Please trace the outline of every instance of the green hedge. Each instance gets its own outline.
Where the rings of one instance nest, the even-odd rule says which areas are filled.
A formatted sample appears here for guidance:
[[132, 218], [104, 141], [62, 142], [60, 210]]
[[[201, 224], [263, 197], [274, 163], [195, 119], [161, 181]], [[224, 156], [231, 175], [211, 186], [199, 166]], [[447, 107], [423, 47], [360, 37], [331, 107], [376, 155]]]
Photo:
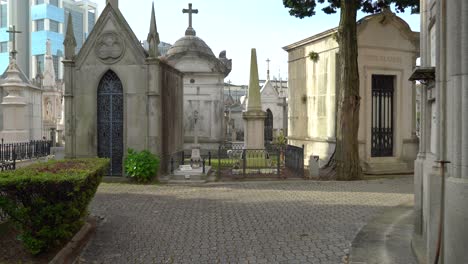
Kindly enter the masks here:
[[109, 159], [74, 159], [41, 163], [12, 171], [0, 173], [0, 207], [10, 218], [20, 231], [19, 238], [27, 249], [33, 254], [37, 254], [46, 251], [59, 245], [72, 237], [82, 226], [88, 213], [87, 209], [90, 202], [94, 196], [98, 186], [109, 165]]

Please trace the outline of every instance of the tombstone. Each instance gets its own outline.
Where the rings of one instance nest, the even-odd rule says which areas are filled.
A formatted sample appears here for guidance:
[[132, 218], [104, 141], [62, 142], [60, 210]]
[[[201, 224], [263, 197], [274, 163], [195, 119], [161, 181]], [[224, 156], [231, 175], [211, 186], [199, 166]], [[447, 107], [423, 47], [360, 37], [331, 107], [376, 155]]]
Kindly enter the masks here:
[[198, 111], [194, 111], [194, 124], [195, 128], [194, 143], [192, 148], [191, 157], [192, 167], [197, 168], [200, 166], [201, 157], [200, 156], [200, 146], [198, 142], [199, 124], [199, 122], [197, 122], [199, 118], [199, 114]]
[[244, 147], [247, 149], [264, 149], [264, 124], [266, 116], [266, 113], [262, 110], [260, 93], [258, 77], [258, 71], [256, 50], [252, 48], [251, 53], [250, 80], [249, 85], [248, 96], [249, 100], [247, 106], [247, 111], [243, 112], [244, 125], [245, 129], [244, 140]]

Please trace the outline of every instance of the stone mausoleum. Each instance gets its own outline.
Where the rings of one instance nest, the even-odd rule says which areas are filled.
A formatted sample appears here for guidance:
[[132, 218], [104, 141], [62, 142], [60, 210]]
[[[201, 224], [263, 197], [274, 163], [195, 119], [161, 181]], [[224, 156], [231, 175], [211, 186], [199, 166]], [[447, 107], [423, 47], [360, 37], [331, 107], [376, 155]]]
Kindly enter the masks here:
[[198, 9], [193, 9], [190, 3], [189, 8], [182, 11], [189, 14], [189, 25], [185, 32], [185, 36], [176, 41], [166, 54], [163, 60], [184, 74], [183, 80], [184, 98], [184, 149], [189, 150], [194, 146], [195, 132], [195, 120], [194, 116], [198, 115], [198, 142], [202, 149], [218, 149], [219, 144], [225, 141], [224, 124], [224, 79], [230, 73], [232, 63], [230, 59], [227, 59], [225, 51], [222, 51], [217, 58], [208, 45], [202, 39], [197, 36], [195, 31], [192, 26], [192, 14], [198, 13]]
[[[380, 13], [364, 17], [357, 22], [358, 57], [361, 101], [359, 116], [359, 129], [358, 136], [361, 164], [365, 173], [403, 173], [412, 172], [418, 146], [418, 141], [415, 131], [415, 93], [414, 84], [408, 80], [419, 54], [419, 33], [412, 31], [406, 22], [387, 9]], [[338, 67], [338, 44], [334, 38], [338, 28], [334, 28], [284, 47], [289, 55], [289, 114], [288, 135], [289, 143], [298, 146], [305, 145], [305, 160], [307, 165], [309, 155], [319, 155], [322, 164], [326, 163], [335, 149], [335, 136], [336, 94], [339, 76]]]
[[65, 157], [111, 157], [110, 175], [123, 176], [122, 164], [128, 149], [147, 150], [161, 157], [162, 173], [166, 172], [170, 154], [181, 150], [183, 145], [183, 86], [182, 73], [159, 59], [158, 45], [160, 41], [153, 7], [148, 37], [149, 50], [145, 51], [119, 10], [117, 0], [109, 0], [92, 31], [78, 54], [75, 53], [76, 42], [74, 38], [71, 15], [69, 18], [66, 37], [64, 41], [65, 49], [64, 71], [65, 93]]

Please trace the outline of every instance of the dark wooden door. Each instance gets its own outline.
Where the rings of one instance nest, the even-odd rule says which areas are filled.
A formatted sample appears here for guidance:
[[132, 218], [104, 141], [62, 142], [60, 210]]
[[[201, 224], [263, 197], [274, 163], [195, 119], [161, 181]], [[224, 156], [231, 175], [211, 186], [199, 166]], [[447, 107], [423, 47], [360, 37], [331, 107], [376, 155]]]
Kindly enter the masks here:
[[394, 82], [395, 76], [391, 75], [372, 75], [372, 136], [371, 157], [380, 157], [393, 156], [394, 134]]
[[122, 176], [123, 144], [123, 90], [121, 81], [113, 71], [108, 71], [102, 78], [98, 87], [97, 104], [97, 119], [98, 141], [98, 156], [110, 158], [111, 162], [108, 174], [114, 176]]

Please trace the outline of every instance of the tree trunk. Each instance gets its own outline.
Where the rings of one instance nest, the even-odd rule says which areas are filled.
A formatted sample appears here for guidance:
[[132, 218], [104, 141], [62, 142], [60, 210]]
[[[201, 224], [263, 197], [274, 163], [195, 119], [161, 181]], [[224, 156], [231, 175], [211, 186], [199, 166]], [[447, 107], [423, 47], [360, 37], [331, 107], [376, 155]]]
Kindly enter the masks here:
[[358, 145], [359, 113], [360, 102], [359, 87], [359, 78], [357, 56], [358, 58], [356, 23], [357, 0], [341, 0], [341, 14], [338, 34], [340, 75], [339, 86], [337, 90], [336, 129], [336, 147], [334, 155], [335, 162], [334, 162], [336, 177], [337, 180], [357, 180], [362, 178], [362, 170], [360, 164]]

